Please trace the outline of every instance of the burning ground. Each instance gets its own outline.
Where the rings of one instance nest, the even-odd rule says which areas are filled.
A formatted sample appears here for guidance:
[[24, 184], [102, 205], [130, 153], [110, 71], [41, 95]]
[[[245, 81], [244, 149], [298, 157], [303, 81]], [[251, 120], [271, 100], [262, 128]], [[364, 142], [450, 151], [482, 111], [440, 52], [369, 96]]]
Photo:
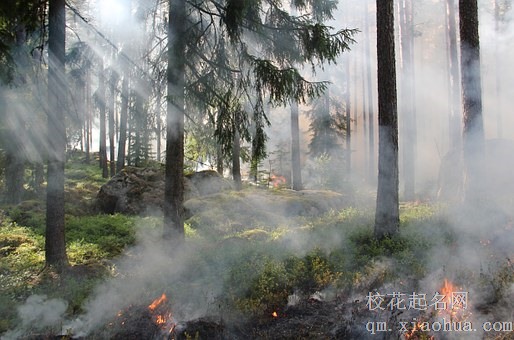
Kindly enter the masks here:
[[[172, 250], [160, 240], [159, 217], [131, 218], [118, 215], [98, 217], [93, 221], [69, 225], [74, 228], [89, 228], [86, 234], [72, 231], [83, 238], [69, 255], [75, 265], [70, 272], [59, 275], [46, 271], [40, 274], [42, 245], [37, 228], [12, 224], [11, 217], [3, 216], [1, 237], [2, 265], [2, 339], [43, 339], [61, 336], [89, 339], [195, 338], [214, 339], [297, 339], [301, 338], [340, 339], [417, 339], [466, 338], [511, 339], [513, 332], [481, 332], [484, 322], [512, 322], [514, 279], [512, 236], [512, 221], [508, 214], [498, 215], [490, 222], [480, 218], [477, 228], [464, 214], [436, 204], [403, 204], [401, 237], [376, 241], [372, 235], [373, 211], [360, 201], [358, 209], [352, 207], [353, 202], [332, 192], [307, 192], [299, 194], [284, 190], [248, 189], [240, 193], [223, 193], [188, 201], [187, 245], [182, 249]], [[467, 307], [458, 309], [428, 307], [424, 309], [408, 308], [412, 293], [425, 294], [428, 306], [436, 294], [447, 296], [453, 292], [467, 292]], [[454, 330], [443, 332], [433, 328], [444, 319], [453, 324]], [[478, 331], [469, 333], [455, 328], [469, 320]], [[370, 293], [384, 296], [378, 305], [370, 305]], [[111, 249], [116, 239], [125, 240], [125, 250]], [[391, 332], [379, 332], [384, 322], [391, 326]], [[92, 237], [92, 230], [113, 234]]]

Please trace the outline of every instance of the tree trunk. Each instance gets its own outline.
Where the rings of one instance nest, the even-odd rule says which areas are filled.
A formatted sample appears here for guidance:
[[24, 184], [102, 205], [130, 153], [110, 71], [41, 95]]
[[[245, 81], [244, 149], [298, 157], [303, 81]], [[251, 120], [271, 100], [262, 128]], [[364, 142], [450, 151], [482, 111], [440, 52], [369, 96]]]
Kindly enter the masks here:
[[161, 146], [162, 127], [161, 114], [161, 104], [162, 98], [161, 93], [161, 89], [159, 86], [157, 90], [156, 107], [156, 130], [155, 128], [156, 134], [156, 156], [157, 162], [161, 162], [161, 151], [162, 153]]
[[85, 142], [86, 164], [90, 164], [90, 160], [91, 138], [92, 140], [91, 131], [92, 127], [91, 118], [91, 112], [92, 108], [91, 101], [91, 75], [90, 70], [86, 70], [85, 79], [85, 96], [86, 101], [85, 106], [85, 124], [84, 128], [85, 132]]
[[42, 162], [38, 161], [34, 164], [34, 187], [35, 191], [38, 196], [39, 197], [42, 193], [42, 185], [44, 181], [45, 172], [44, 171], [44, 165]]
[[105, 80], [103, 64], [104, 63], [100, 62], [99, 69], [99, 84], [97, 92], [98, 96], [99, 116], [100, 124], [99, 159], [99, 164], [102, 171], [102, 178], [108, 178], [108, 166], [107, 162], [106, 141], [106, 114], [105, 91]]
[[144, 107], [143, 101], [143, 97], [141, 94], [141, 80], [138, 80], [137, 90], [134, 93], [134, 105], [133, 118], [132, 122], [134, 123], [133, 143], [132, 150], [135, 167], [141, 167], [144, 155], [143, 148], [143, 136], [145, 127], [143, 123]]
[[450, 149], [460, 150], [462, 144], [461, 127], [461, 107], [460, 86], [459, 82], [460, 78], [457, 35], [455, 5], [454, 0], [446, 0], [446, 26], [447, 40], [448, 62], [449, 102], [450, 106], [449, 125], [449, 135]]
[[501, 139], [503, 137], [502, 122], [502, 105], [501, 88], [501, 84], [500, 80], [502, 67], [500, 63], [499, 41], [500, 37], [500, 9], [499, 0], [494, 0], [494, 10], [495, 32], [495, 49], [494, 53], [495, 57], [495, 86], [496, 112], [497, 138]]
[[252, 154], [250, 164], [249, 180], [255, 182], [253, 183], [258, 183], [258, 178], [259, 164], [260, 160], [258, 156], [256, 155], [256, 151], [255, 142], [256, 136], [255, 133], [252, 139]]
[[[24, 180], [25, 162], [19, 150], [5, 150], [5, 175], [6, 197], [6, 203], [11, 204], [17, 204], [21, 202], [23, 197], [24, 186], [23, 188]], [[17, 140], [15, 136], [12, 136], [12, 138], [9, 138], [11, 142]], [[18, 144], [15, 141], [14, 144]]]
[[351, 179], [352, 163], [352, 158], [351, 133], [352, 129], [351, 122], [351, 94], [350, 90], [351, 86], [350, 67], [350, 59], [347, 54], [345, 59], [346, 81], [346, 90], [344, 98], [345, 100], [345, 121], [346, 133], [345, 137], [346, 147], [346, 170], [347, 174]]
[[110, 175], [111, 177], [115, 175], [116, 171], [115, 156], [115, 117], [116, 113], [115, 111], [116, 91], [117, 75], [114, 70], [111, 69], [111, 75], [109, 83], [110, 94], [109, 103], [109, 107], [108, 128], [110, 151], [109, 163]]
[[[367, 117], [366, 104], [367, 106], [366, 97], [366, 67], [365, 62], [361, 61], [362, 90], [362, 100], [361, 104], [362, 120], [363, 142], [362, 146], [364, 151], [363, 154], [364, 158], [363, 160], [364, 162], [363, 177], [365, 180], [369, 180], [368, 176], [369, 162], [369, 151], [367, 143], [369, 142], [368, 137], [368, 133], [369, 131], [367, 123]], [[364, 47], [363, 54], [364, 52], [365, 48]]]
[[394, 30], [394, 0], [376, 0], [377, 12], [377, 50], [378, 72], [377, 78], [378, 84], [378, 101], [379, 141], [378, 176], [378, 182], [374, 233], [377, 238], [396, 235], [399, 231], [398, 158], [398, 132], [397, 107], [395, 53]]
[[129, 105], [128, 74], [128, 71], [123, 78], [122, 82], [122, 86], [120, 115], [119, 134], [118, 147], [117, 168], [117, 172], [121, 171], [124, 167], [125, 163], [125, 158], [127, 131], [128, 109]]
[[184, 99], [185, 83], [185, 27], [186, 21], [185, 0], [169, 0], [169, 6], [170, 20], [168, 20], [168, 57], [167, 80], [168, 91], [167, 108], [165, 181], [164, 214], [164, 238], [173, 242], [172, 246], [178, 246], [184, 242], [184, 212], [183, 208], [184, 196], [184, 118], [185, 103]]
[[65, 240], [64, 187], [64, 173], [66, 146], [66, 138], [65, 117], [63, 105], [66, 101], [65, 68], [65, 0], [49, 0], [49, 21], [48, 50], [49, 54], [48, 83], [49, 108], [48, 115], [48, 136], [49, 143], [47, 181], [45, 250], [45, 260], [47, 265], [55, 267], [59, 270], [68, 265]]
[[416, 146], [417, 142], [416, 129], [415, 94], [414, 73], [414, 61], [413, 54], [414, 50], [413, 41], [413, 19], [412, 0], [402, 0], [400, 3], [400, 33], [402, 78], [401, 87], [401, 100], [403, 140], [403, 165], [404, 187], [404, 200], [413, 200], [415, 197], [415, 168]]
[[480, 50], [478, 26], [478, 11], [477, 0], [459, 0], [459, 7], [460, 28], [461, 48], [461, 72], [462, 78], [461, 82], [462, 90], [463, 112], [463, 157], [465, 169], [465, 187], [464, 185], [465, 203], [471, 207], [478, 208], [484, 199], [485, 192], [483, 183], [486, 179], [483, 166], [484, 160], [484, 133], [482, 111], [482, 104], [480, 58]]
[[376, 171], [375, 166], [375, 157], [374, 124], [375, 119], [374, 114], [372, 84], [371, 59], [370, 45], [369, 22], [368, 0], [365, 0], [365, 23], [364, 27], [365, 33], [365, 59], [370, 61], [365, 63], [366, 67], [366, 76], [367, 106], [365, 112], [367, 112], [368, 116], [368, 181], [373, 184], [375, 176], [374, 175]]
[[216, 168], [218, 173], [223, 176], [224, 169], [223, 158], [223, 149], [221, 145], [219, 144], [217, 144], [216, 149]]
[[302, 182], [301, 169], [300, 142], [299, 119], [299, 110], [297, 101], [291, 104], [291, 149], [292, 165], [291, 167], [292, 189], [296, 191], [302, 190], [303, 186]]
[[240, 191], [242, 188], [242, 183], [240, 163], [240, 142], [239, 123], [240, 121], [239, 116], [240, 114], [237, 110], [234, 115], [233, 134], [232, 162], [232, 171], [233, 179], [235, 187], [235, 190]]

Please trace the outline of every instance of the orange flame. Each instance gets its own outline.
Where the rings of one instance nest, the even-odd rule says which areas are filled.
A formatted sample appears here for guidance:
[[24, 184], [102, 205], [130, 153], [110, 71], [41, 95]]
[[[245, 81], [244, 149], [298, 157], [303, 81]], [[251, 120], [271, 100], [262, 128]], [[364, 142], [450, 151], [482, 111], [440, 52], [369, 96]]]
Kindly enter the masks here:
[[418, 320], [413, 326], [413, 327], [403, 334], [403, 338], [406, 340], [413, 340], [422, 339], [435, 340], [435, 337], [430, 335], [426, 334], [426, 331], [423, 326], [423, 320]]
[[281, 186], [286, 184], [287, 183], [287, 179], [283, 176], [272, 174], [270, 177], [271, 183], [272, 183], [274, 188], [278, 188]]
[[272, 314], [273, 317], [276, 318], [278, 317], [278, 314], [275, 310]]
[[160, 297], [156, 299], [148, 306], [148, 310], [152, 313], [154, 323], [160, 327], [164, 331], [170, 333], [174, 330], [175, 326], [172, 313], [168, 309], [165, 305], [168, 301], [167, 297], [164, 292]]
[[163, 293], [160, 297], [154, 300], [148, 307], [149, 310], [153, 312], [154, 310], [162, 304], [166, 302], [167, 302], [167, 298], [165, 293]]
[[451, 320], [459, 321], [463, 321], [467, 319], [472, 313], [466, 310], [468, 308], [463, 306], [457, 301], [454, 305], [452, 299], [452, 294], [455, 293], [462, 292], [462, 287], [458, 287], [446, 279], [444, 279], [444, 283], [441, 289], [441, 294], [445, 296], [443, 301], [446, 303], [446, 310], [439, 310], [439, 315], [444, 313], [450, 316]]

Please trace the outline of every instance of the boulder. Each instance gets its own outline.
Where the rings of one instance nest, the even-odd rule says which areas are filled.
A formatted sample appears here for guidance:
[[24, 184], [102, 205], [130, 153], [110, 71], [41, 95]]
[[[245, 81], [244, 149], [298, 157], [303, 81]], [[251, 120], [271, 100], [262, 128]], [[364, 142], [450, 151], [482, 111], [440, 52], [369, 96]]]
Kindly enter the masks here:
[[[164, 169], [160, 168], [149, 168], [127, 167], [114, 176], [105, 184], [101, 187], [97, 197], [96, 203], [99, 210], [105, 213], [146, 214], [162, 211], [163, 203], [165, 182], [164, 177]], [[185, 196], [185, 201], [192, 198], [217, 193], [223, 191], [232, 189], [232, 184], [216, 172], [211, 170], [196, 172], [184, 177]]]

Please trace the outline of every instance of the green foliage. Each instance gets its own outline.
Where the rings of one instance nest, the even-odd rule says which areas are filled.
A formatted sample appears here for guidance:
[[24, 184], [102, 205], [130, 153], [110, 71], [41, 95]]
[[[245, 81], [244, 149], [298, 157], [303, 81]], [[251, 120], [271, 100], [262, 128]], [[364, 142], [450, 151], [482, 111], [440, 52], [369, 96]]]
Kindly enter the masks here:
[[261, 1], [249, 0], [227, 0], [225, 11], [224, 22], [226, 26], [229, 37], [234, 41], [236, 41], [241, 37], [243, 22], [249, 22], [253, 29], [257, 29], [259, 22], [258, 23], [261, 7]]
[[15, 222], [19, 225], [31, 228], [35, 231], [41, 235], [43, 235], [43, 231], [45, 227], [45, 210], [44, 203], [40, 201], [36, 200], [28, 200], [30, 201], [25, 201], [15, 206], [7, 207], [6, 212], [10, 219]]
[[336, 270], [336, 265], [331, 260], [319, 249], [315, 249], [302, 257], [295, 256], [277, 247], [267, 253], [260, 249], [245, 255], [232, 266], [226, 282], [227, 292], [232, 299], [230, 303], [234, 303], [236, 307], [245, 312], [259, 314], [268, 314], [275, 310], [284, 308], [288, 300], [288, 296], [297, 291], [307, 294], [311, 294], [333, 285], [337, 285], [342, 273]]
[[323, 155], [328, 155], [335, 158], [340, 157], [344, 153], [342, 143], [347, 130], [345, 116], [341, 113], [344, 111], [340, 102], [331, 98], [326, 94], [324, 97], [314, 100], [312, 109], [307, 112], [307, 116], [310, 118], [309, 131], [313, 136], [309, 143], [309, 152], [311, 156], [316, 157]]
[[315, 248], [314, 250], [308, 253], [305, 257], [301, 258], [294, 256], [289, 257], [285, 261], [285, 268], [287, 269], [289, 282], [295, 288], [305, 292], [312, 292], [321, 290], [333, 284], [335, 284], [342, 273], [335, 271], [336, 263], [342, 260], [335, 256], [327, 257], [319, 248]]
[[[25, 59], [30, 49], [20, 48], [16, 45], [26, 41], [17, 41], [20, 28], [24, 29], [24, 34], [29, 40], [33, 32], [41, 29], [41, 37], [43, 30], [41, 20], [44, 16], [45, 5], [44, 1], [22, 0], [4, 0], [0, 2], [0, 84], [10, 84], [15, 78], [16, 71], [20, 61], [20, 54], [24, 54]], [[39, 41], [40, 36], [36, 36], [33, 40], [28, 43], [33, 47], [42, 41]]]
[[[355, 245], [356, 254], [356, 258], [367, 262], [371, 259], [376, 258], [381, 256], [386, 257], [391, 256], [391, 255], [405, 250], [407, 246], [407, 240], [400, 237], [394, 238], [386, 237], [380, 240], [376, 239], [369, 229], [365, 229], [350, 236], [351, 243]], [[364, 263], [356, 263], [356, 266], [362, 265]]]
[[281, 69], [268, 60], [253, 57], [251, 60], [256, 80], [255, 86], [258, 93], [265, 91], [269, 91], [270, 101], [275, 104], [284, 104], [290, 99], [300, 103], [305, 103], [308, 98], [318, 97], [326, 90], [327, 82], [310, 82], [303, 78], [296, 68]]
[[134, 218], [125, 216], [120, 214], [115, 215], [102, 215], [78, 217], [69, 217], [66, 221], [66, 234], [68, 242], [78, 242], [83, 245], [95, 244], [98, 250], [105, 253], [110, 257], [119, 255], [127, 245], [135, 243], [135, 223]]

